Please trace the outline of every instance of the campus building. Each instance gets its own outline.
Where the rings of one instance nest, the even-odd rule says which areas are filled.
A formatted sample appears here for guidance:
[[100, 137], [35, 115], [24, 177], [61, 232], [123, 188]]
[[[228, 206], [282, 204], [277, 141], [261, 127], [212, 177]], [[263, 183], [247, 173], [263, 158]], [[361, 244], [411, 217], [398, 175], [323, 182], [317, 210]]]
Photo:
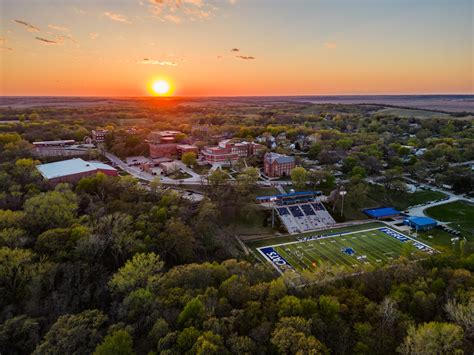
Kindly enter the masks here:
[[383, 207], [379, 208], [367, 209], [362, 210], [362, 212], [371, 218], [376, 219], [388, 219], [397, 217], [400, 215], [400, 211], [397, 210], [391, 207]]
[[109, 130], [103, 129], [95, 129], [97, 130], [92, 130], [92, 140], [97, 143], [101, 143], [105, 141], [105, 136], [107, 135], [108, 131]]
[[430, 230], [436, 227], [438, 223], [437, 221], [433, 219], [428, 217], [424, 217], [412, 216], [413, 217], [409, 217], [404, 220], [404, 224], [409, 226], [417, 231], [423, 231]]
[[63, 147], [72, 145], [76, 144], [74, 140], [55, 140], [51, 141], [37, 141], [32, 143], [36, 148], [40, 148], [59, 147]]
[[238, 160], [239, 158], [243, 158], [257, 154], [265, 148], [261, 145], [253, 142], [233, 142], [229, 139], [219, 142], [218, 146], [206, 147], [204, 148], [201, 153], [205, 160], [210, 164], [232, 162]]
[[180, 135], [184, 135], [182, 132], [173, 130], [167, 130], [163, 131], [154, 131], [149, 134], [148, 139], [150, 143], [165, 144], [170, 143], [174, 143], [177, 141], [177, 137]]
[[179, 144], [177, 141], [177, 137], [180, 135], [185, 135], [179, 131], [168, 130], [166, 131], [157, 131], [151, 132], [148, 138], [150, 157], [154, 159], [156, 158], [169, 157], [167, 158], [175, 157], [180, 158], [184, 153], [189, 152], [193, 152], [197, 155], [199, 151], [198, 147], [193, 145], [187, 144]]
[[276, 153], [271, 152], [265, 154], [264, 159], [264, 171], [266, 176], [271, 177], [276, 177], [289, 176], [292, 169], [294, 169], [296, 165], [295, 158], [291, 156], [288, 156]]
[[76, 183], [81, 179], [88, 176], [92, 176], [100, 172], [110, 176], [117, 176], [118, 172], [116, 169], [104, 163], [96, 161], [85, 161], [79, 158], [75, 158], [46, 164], [41, 164], [37, 166], [37, 169], [43, 177], [43, 178], [47, 180], [49, 185], [53, 186], [59, 183]]

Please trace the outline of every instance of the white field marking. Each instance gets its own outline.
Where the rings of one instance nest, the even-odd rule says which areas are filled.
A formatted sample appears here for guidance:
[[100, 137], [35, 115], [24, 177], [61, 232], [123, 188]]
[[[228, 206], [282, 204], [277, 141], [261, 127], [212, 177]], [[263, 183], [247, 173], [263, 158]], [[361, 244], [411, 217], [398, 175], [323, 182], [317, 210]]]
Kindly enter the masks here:
[[398, 232], [392, 229], [393, 228], [385, 227], [380, 227], [383, 228], [390, 229], [390, 230], [403, 236], [409, 239], [414, 242], [421, 244], [429, 249], [434, 250], [432, 251], [439, 252], [436, 249], [426, 244], [415, 239], [400, 232]]
[[279, 269], [275, 263], [273, 263], [273, 261], [265, 254], [259, 249], [261, 248], [257, 248], [257, 249], [260, 253], [261, 254], [264, 256], [265, 260], [267, 260], [282, 276], [283, 274], [282, 270]]
[[[394, 232], [404, 236], [413, 241], [421, 244], [428, 248], [437, 252], [437, 250], [432, 247], [427, 245], [400, 232], [396, 231], [391, 228], [387, 227], [375, 227], [377, 228], [372, 228], [364, 230], [347, 232], [337, 233], [332, 234], [334, 235], [322, 236], [321, 238], [310, 241], [313, 242], [318, 240], [331, 238], [340, 237], [344, 235], [358, 234], [361, 233], [379, 231], [386, 235], [390, 237], [389, 235], [379, 230], [382, 228], [386, 228], [391, 230]], [[304, 241], [294, 241], [290, 242], [257, 248], [262, 255], [264, 255], [267, 260], [270, 260], [261, 252], [260, 248], [272, 247], [273, 248], [280, 247], [286, 245], [296, 244], [300, 243], [304, 243]], [[324, 245], [324, 242], [321, 242], [320, 245]], [[352, 237], [352, 239], [357, 239], [357, 237]], [[388, 259], [393, 259], [393, 257], [388, 257]], [[372, 234], [376, 237], [377, 233]], [[298, 246], [297, 248], [302, 248], [302, 246]], [[393, 254], [393, 252], [389, 252], [387, 253]], [[403, 243], [402, 241], [399, 242]], [[331, 241], [334, 242], [336, 241]]]
[[[347, 235], [365, 232], [369, 231], [378, 230], [381, 228], [385, 228], [383, 227], [379, 227], [377, 228], [373, 228], [364, 230], [347, 232], [339, 233], [333, 234], [335, 235], [322, 236], [321, 238], [313, 240], [313, 242], [316, 241], [324, 239], [333, 238], [338, 237], [343, 235]], [[303, 241], [291, 241], [293, 242], [282, 243], [274, 245], [269, 245], [262, 247], [256, 249], [271, 247], [275, 248], [276, 247], [281, 247], [281, 246], [294, 244], [303, 243]]]

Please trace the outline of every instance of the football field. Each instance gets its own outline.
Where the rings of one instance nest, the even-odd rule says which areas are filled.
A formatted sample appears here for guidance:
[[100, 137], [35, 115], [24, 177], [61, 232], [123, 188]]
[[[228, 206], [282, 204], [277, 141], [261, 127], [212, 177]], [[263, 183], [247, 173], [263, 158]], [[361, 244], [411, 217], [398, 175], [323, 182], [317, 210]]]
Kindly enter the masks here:
[[316, 234], [311, 236], [299, 237], [294, 241], [256, 248], [281, 274], [287, 271], [299, 271], [317, 268], [323, 264], [336, 265], [341, 265], [351, 269], [356, 269], [361, 266], [368, 265], [383, 265], [399, 257], [403, 250], [410, 252], [420, 252], [428, 255], [436, 252], [433, 248], [401, 233], [387, 227], [380, 227], [359, 231], [340, 233], [322, 236]]

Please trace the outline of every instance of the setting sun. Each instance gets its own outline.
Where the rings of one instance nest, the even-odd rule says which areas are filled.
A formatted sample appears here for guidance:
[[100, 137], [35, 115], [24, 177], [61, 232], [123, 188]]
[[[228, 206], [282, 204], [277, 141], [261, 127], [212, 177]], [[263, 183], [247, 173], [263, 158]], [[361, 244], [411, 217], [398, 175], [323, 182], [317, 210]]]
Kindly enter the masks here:
[[154, 82], [152, 86], [153, 92], [158, 95], [164, 95], [169, 94], [170, 90], [170, 86], [168, 82], [163, 80], [159, 80], [159, 81]]

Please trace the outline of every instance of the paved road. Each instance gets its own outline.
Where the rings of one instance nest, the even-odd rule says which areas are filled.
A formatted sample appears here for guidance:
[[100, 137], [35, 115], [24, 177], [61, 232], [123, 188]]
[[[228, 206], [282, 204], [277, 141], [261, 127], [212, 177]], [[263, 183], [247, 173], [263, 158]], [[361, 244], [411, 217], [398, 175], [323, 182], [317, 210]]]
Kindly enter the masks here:
[[115, 164], [117, 165], [117, 167], [126, 172], [139, 179], [150, 181], [154, 178], [154, 176], [146, 172], [142, 171], [138, 168], [137, 167], [129, 166], [119, 158], [113, 154], [108, 152], [104, 152], [105, 157]]
[[422, 184], [410, 178], [405, 178], [412, 183], [415, 183], [422, 187], [436, 191], [441, 192], [447, 195], [448, 199], [441, 201], [435, 202], [431, 202], [424, 205], [419, 206], [415, 206], [408, 209], [408, 214], [412, 216], [426, 216], [425, 211], [428, 208], [448, 203], [460, 200], [468, 201], [474, 204], [474, 199], [463, 195], [456, 194], [450, 191], [434, 186], [426, 184]]

